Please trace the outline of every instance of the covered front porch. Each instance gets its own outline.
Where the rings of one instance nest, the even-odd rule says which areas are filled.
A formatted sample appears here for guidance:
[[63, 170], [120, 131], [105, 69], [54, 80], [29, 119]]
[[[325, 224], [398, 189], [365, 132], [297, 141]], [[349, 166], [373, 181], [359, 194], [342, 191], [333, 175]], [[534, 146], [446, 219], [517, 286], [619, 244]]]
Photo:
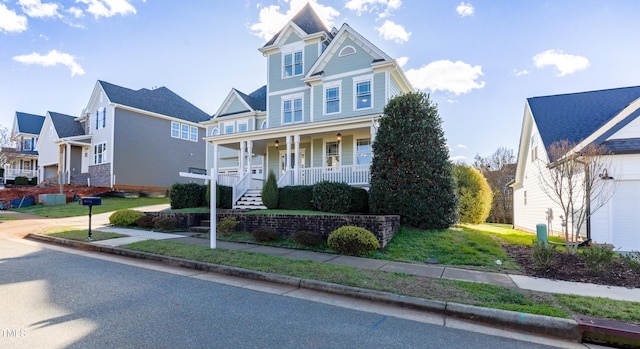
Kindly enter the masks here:
[[372, 143], [375, 138], [376, 127], [372, 118], [368, 117], [346, 124], [325, 125], [321, 127], [317, 125], [305, 124], [208, 137], [212, 152], [210, 168], [217, 174], [217, 184], [233, 187], [233, 205], [250, 190], [258, 191], [262, 189], [270, 171], [274, 172], [279, 187], [294, 185], [312, 185], [321, 181], [343, 182], [355, 186], [368, 187], [370, 182], [370, 165], [372, 157]]

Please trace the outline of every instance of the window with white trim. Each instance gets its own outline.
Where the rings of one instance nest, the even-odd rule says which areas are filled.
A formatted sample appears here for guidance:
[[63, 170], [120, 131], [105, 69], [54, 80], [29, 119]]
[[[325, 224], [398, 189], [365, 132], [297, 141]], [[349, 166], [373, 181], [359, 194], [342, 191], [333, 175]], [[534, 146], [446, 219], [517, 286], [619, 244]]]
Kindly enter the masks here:
[[242, 123], [238, 123], [238, 132], [244, 132], [248, 131], [248, 123], [246, 122]]
[[283, 108], [282, 106], [283, 114], [283, 123], [287, 123], [300, 122], [303, 120], [303, 116], [302, 109], [303, 111], [302, 102], [302, 98], [294, 98], [290, 99], [283, 99]]
[[302, 51], [297, 51], [287, 54], [285, 54], [283, 58], [284, 62], [283, 63], [283, 76], [288, 77], [300, 75], [303, 73], [303, 58]]
[[363, 109], [367, 109], [372, 107], [372, 99], [371, 84], [372, 86], [371, 80], [366, 80], [362, 81], [356, 81], [355, 84], [355, 93], [354, 93], [356, 101], [355, 102], [355, 110]]
[[339, 145], [339, 141], [333, 141], [331, 142], [325, 142], [325, 165], [327, 169], [331, 169], [340, 166]]
[[171, 121], [171, 137], [174, 138], [180, 138], [180, 123]]
[[107, 149], [106, 142], [105, 142], [94, 145], [94, 164], [99, 164], [106, 163], [107, 161], [107, 155], [106, 151]]
[[340, 89], [341, 85], [339, 81], [335, 83], [329, 83], [324, 86], [324, 114], [331, 114], [340, 113], [341, 109], [341, 94]]
[[105, 128], [106, 126], [106, 107], [103, 107], [102, 110], [96, 110], [96, 129]]
[[214, 136], [218, 136], [220, 131], [219, 132], [219, 128], [218, 127], [214, 127], [212, 130], [211, 135]]
[[267, 120], [265, 120], [262, 122], [261, 129], [266, 129], [267, 127]]
[[225, 129], [224, 127], [225, 132], [223, 133], [228, 134], [234, 133], [234, 124], [232, 123], [228, 123], [230, 124], [225, 124]]
[[198, 128], [194, 126], [190, 126], [190, 141], [197, 142], [198, 140]]
[[338, 56], [341, 57], [349, 55], [355, 54], [356, 52], [355, 48], [352, 46], [344, 46], [340, 51]]
[[356, 165], [363, 165], [370, 164], [372, 160], [372, 154], [371, 139], [369, 138], [356, 139]]
[[181, 139], [186, 140], [190, 139], [189, 138], [189, 125], [185, 124], [181, 124]]

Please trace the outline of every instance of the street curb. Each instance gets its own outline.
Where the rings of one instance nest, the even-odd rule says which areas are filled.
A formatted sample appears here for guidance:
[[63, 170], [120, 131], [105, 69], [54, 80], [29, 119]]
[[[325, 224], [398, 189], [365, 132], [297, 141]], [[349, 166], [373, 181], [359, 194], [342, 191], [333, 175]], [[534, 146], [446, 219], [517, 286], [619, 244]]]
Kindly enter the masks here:
[[503, 310], [487, 308], [450, 302], [435, 301], [416, 297], [404, 296], [390, 293], [325, 282], [239, 268], [166, 256], [114, 247], [100, 245], [37, 234], [29, 234], [26, 238], [35, 240], [67, 246], [85, 250], [112, 254], [127, 257], [156, 261], [176, 266], [209, 272], [280, 284], [305, 289], [323, 292], [429, 312], [504, 328], [533, 334], [537, 334], [580, 342], [582, 338], [578, 324], [575, 320]]

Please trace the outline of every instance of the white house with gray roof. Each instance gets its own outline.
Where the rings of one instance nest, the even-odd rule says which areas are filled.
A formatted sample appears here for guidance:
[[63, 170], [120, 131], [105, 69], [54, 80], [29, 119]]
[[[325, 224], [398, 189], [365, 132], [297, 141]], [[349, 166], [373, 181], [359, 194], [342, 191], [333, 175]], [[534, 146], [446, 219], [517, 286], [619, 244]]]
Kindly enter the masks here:
[[[604, 147], [609, 153], [602, 162], [609, 166], [598, 173], [582, 173], [598, 181], [607, 181], [614, 194], [606, 204], [593, 213], [580, 233], [584, 239], [591, 238], [594, 242], [612, 244], [621, 251], [640, 251], [640, 207], [639, 203], [640, 194], [640, 86], [529, 98], [526, 102], [519, 148], [515, 181], [512, 185], [514, 205], [514, 228], [535, 232], [537, 224], [546, 224], [548, 218], [553, 231], [558, 233], [564, 224], [572, 224], [571, 217], [561, 217], [560, 207], [545, 194], [539, 177], [549, 171], [547, 166], [553, 166], [549, 153], [550, 146], [558, 141], [567, 140], [577, 146], [569, 152], [578, 152], [591, 144]], [[546, 216], [551, 209], [551, 217]], [[592, 204], [594, 208], [600, 205]]]
[[31, 181], [37, 177], [38, 159], [38, 153], [36, 149], [37, 140], [44, 122], [45, 118], [44, 116], [20, 112], [16, 112], [12, 126], [11, 133], [11, 141], [15, 143], [15, 147], [3, 147], [0, 151], [0, 156], [4, 165], [4, 173], [3, 180], [5, 184], [9, 181], [14, 181], [16, 177], [25, 177]]
[[173, 183], [193, 181], [179, 176], [179, 172], [205, 173], [205, 127], [199, 123], [208, 120], [210, 116], [165, 87], [150, 89], [133, 90], [98, 80], [86, 106], [80, 117], [48, 112], [37, 144], [40, 166], [40, 178], [44, 181], [61, 181], [65, 183], [109, 187], [120, 190], [169, 188]]
[[252, 190], [259, 192], [270, 170], [277, 174], [278, 186], [297, 185], [309, 185], [324, 180], [342, 182], [365, 187], [369, 186], [372, 151], [371, 145], [375, 138], [377, 121], [388, 101], [394, 96], [414, 90], [398, 63], [345, 23], [338, 29], [328, 30], [308, 3], [270, 40], [258, 50], [267, 58], [267, 84], [246, 95], [233, 88], [212, 119], [202, 124], [207, 126], [207, 168], [212, 168], [214, 173], [220, 173], [219, 183], [233, 186], [233, 200], [235, 205]]

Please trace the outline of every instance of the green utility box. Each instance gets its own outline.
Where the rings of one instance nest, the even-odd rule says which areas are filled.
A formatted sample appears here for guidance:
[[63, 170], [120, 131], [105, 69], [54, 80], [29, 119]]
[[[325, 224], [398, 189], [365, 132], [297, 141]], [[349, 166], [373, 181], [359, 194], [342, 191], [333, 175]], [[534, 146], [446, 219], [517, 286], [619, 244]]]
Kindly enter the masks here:
[[38, 198], [38, 203], [44, 204], [47, 205], [62, 205], [66, 204], [66, 195], [64, 194], [40, 194]]
[[546, 224], [537, 224], [536, 226], [537, 236], [537, 240], [538, 244], [542, 243], [547, 246], [548, 242], [547, 228]]

